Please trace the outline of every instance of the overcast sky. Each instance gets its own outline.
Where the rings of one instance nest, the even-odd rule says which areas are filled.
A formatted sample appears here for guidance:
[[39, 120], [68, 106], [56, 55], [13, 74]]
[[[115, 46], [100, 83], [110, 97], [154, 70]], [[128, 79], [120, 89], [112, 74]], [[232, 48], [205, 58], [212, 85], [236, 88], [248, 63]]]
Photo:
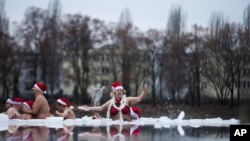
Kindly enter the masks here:
[[[118, 22], [122, 11], [125, 9], [129, 9], [134, 24], [140, 29], [145, 31], [145, 30], [153, 28], [158, 29], [165, 29], [171, 7], [176, 6], [181, 6], [183, 11], [186, 16], [186, 28], [190, 29], [191, 25], [196, 24], [201, 25], [207, 27], [210, 18], [213, 13], [224, 13], [224, 16], [227, 17], [230, 22], [242, 23], [243, 19], [243, 12], [250, 3], [250, 0], [61, 0], [62, 8], [62, 14], [68, 13], [72, 14], [79, 13], [90, 16], [92, 18], [97, 18], [104, 21], [109, 22]], [[20, 22], [24, 17], [24, 13], [27, 7], [34, 6], [47, 9], [50, 0], [5, 0], [5, 8], [6, 14], [10, 19], [11, 23], [14, 21]]]

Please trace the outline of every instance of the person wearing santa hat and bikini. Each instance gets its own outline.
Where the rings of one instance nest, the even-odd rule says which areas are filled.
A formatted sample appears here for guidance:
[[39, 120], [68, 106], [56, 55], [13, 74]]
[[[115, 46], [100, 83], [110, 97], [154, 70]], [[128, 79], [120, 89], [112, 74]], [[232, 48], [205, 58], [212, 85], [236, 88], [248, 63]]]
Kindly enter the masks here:
[[19, 118], [21, 117], [21, 113], [20, 115], [19, 111], [21, 108], [23, 100], [22, 98], [16, 98], [12, 99], [8, 99], [10, 100], [8, 102], [12, 105], [6, 112], [6, 113], [9, 117], [9, 119], [14, 119]]
[[59, 116], [64, 117], [64, 119], [75, 119], [75, 114], [73, 110], [72, 111], [73, 107], [69, 101], [65, 98], [63, 97], [64, 98], [59, 98], [57, 101], [57, 105], [56, 107], [58, 111], [56, 111], [56, 114]]
[[40, 119], [44, 119], [49, 116], [49, 114], [50, 108], [47, 100], [44, 95], [45, 93], [46, 95], [46, 87], [44, 83], [40, 82], [37, 83], [33, 86], [32, 91], [34, 94], [35, 98], [34, 102], [32, 106], [32, 109], [29, 109], [23, 108], [23, 112], [29, 114], [31, 114], [33, 118]]
[[112, 83], [112, 96], [111, 100], [107, 101], [107, 102], [100, 106], [95, 107], [91, 107], [84, 105], [85, 106], [81, 106], [77, 107], [81, 110], [88, 111], [93, 111], [100, 112], [105, 110], [109, 110], [107, 112], [107, 118], [111, 117], [114, 120], [119, 120], [117, 119], [124, 120], [131, 121], [131, 120], [140, 118], [140, 112], [138, 108], [134, 106], [133, 106], [141, 101], [148, 90], [148, 86], [145, 84], [142, 91], [138, 97], [126, 97], [126, 92], [120, 82], [116, 82]]

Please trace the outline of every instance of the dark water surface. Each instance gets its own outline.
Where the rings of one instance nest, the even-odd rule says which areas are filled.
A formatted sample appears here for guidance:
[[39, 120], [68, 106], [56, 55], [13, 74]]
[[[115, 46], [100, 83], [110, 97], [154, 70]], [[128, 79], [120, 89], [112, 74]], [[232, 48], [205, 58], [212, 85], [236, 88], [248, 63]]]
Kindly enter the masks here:
[[130, 141], [229, 141], [229, 127], [201, 127], [197, 128], [189, 127], [181, 127], [184, 134], [180, 133], [180, 131], [176, 127], [156, 128], [152, 126], [125, 125], [121, 126], [117, 125], [118, 126], [112, 125], [113, 126], [91, 127], [82, 127], [78, 126], [74, 127], [66, 127], [58, 129], [53, 128], [41, 127], [21, 127], [9, 126], [8, 130], [0, 131], [0, 141], [33, 141], [31, 140], [38, 141], [84, 141]]

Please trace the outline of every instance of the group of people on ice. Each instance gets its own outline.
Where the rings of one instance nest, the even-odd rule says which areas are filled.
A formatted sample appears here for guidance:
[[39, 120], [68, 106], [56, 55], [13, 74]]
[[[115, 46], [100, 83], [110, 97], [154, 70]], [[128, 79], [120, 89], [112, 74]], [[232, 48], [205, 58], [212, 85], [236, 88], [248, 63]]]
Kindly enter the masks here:
[[[133, 106], [140, 102], [148, 91], [148, 86], [145, 84], [142, 91], [139, 96], [135, 97], [126, 97], [126, 92], [120, 82], [113, 82], [112, 85], [111, 99], [106, 102], [100, 106], [95, 106], [91, 107], [86, 105], [77, 107], [78, 109], [86, 111], [101, 112], [107, 110], [107, 117], [116, 120], [121, 119], [129, 121], [140, 118], [141, 115], [138, 107]], [[46, 87], [44, 83], [39, 82], [33, 85], [32, 91], [35, 97], [35, 101], [29, 100], [23, 101], [23, 99], [19, 98], [7, 99], [5, 106], [7, 107], [6, 113], [10, 119], [44, 119], [47, 117], [51, 116], [50, 111], [50, 107], [47, 100], [44, 95], [46, 92]], [[56, 100], [56, 107], [57, 111], [55, 113], [56, 116], [64, 117], [64, 119], [75, 119], [76, 117], [71, 104], [66, 98], [63, 97]]]
[[[50, 113], [50, 107], [47, 100], [44, 95], [45, 93], [46, 95], [46, 87], [44, 83], [38, 82], [40, 83], [37, 83], [33, 86], [32, 91], [35, 97], [35, 101], [29, 100], [24, 101], [22, 98], [17, 97], [12, 99], [7, 99], [6, 103], [5, 105], [7, 109], [5, 113], [9, 116], [9, 119], [44, 119], [47, 117], [51, 116]], [[71, 105], [69, 101], [65, 98], [59, 98], [57, 101], [57, 109], [56, 114], [65, 118], [66, 119], [71, 119], [75, 118], [75, 114], [74, 113], [70, 107]]]

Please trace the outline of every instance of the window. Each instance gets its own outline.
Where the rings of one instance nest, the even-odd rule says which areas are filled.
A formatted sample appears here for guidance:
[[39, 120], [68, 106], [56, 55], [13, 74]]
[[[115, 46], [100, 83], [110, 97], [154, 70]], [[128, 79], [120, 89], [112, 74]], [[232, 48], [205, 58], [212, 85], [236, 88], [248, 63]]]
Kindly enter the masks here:
[[250, 73], [249, 69], [244, 69], [243, 72], [243, 76], [249, 75], [249, 71]]
[[250, 88], [250, 81], [248, 81], [247, 84], [247, 88]]
[[104, 86], [108, 86], [109, 85], [108, 80], [101, 80], [101, 85]]
[[102, 74], [109, 74], [109, 68], [107, 67], [102, 67]]
[[100, 57], [100, 61], [105, 61], [105, 56], [103, 55], [98, 56]]
[[243, 88], [247, 88], [247, 82], [245, 80], [243, 83], [243, 87], [242, 85]]

